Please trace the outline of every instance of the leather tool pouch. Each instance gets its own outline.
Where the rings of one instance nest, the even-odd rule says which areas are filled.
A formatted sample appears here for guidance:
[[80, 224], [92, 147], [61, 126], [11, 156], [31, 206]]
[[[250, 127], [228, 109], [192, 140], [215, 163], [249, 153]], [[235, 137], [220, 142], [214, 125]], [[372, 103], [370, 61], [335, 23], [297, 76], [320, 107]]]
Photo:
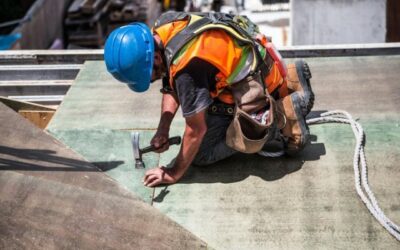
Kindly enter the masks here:
[[[274, 122], [275, 114], [275, 102], [264, 89], [259, 74], [255, 74], [246, 78], [240, 82], [236, 83], [231, 86], [232, 93], [236, 104], [233, 120], [227, 130], [226, 137], [226, 141], [227, 145], [236, 150], [245, 153], [255, 153], [261, 150], [265, 143], [271, 139], [275, 135], [276, 129], [276, 123]], [[269, 111], [267, 123], [263, 124], [252, 118], [250, 114], [269, 106]]]

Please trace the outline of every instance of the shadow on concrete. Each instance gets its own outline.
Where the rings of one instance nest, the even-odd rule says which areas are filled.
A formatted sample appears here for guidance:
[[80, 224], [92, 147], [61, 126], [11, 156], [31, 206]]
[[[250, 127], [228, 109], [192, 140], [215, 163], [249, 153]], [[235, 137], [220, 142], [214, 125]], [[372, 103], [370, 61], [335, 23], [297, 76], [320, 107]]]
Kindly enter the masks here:
[[[49, 150], [23, 149], [15, 148], [4, 146], [0, 146], [0, 170], [36, 171], [75, 171], [88, 172], [86, 171], [96, 172], [100, 170], [105, 171], [115, 168], [124, 163], [124, 161], [96, 162], [88, 162], [64, 157], [56, 155], [56, 151]], [[93, 167], [94, 164], [98, 168]]]
[[293, 157], [285, 156], [277, 158], [268, 158], [254, 154], [244, 154], [240, 153], [220, 162], [204, 167], [190, 167], [188, 171], [178, 183], [231, 183], [241, 181], [250, 176], [257, 176], [266, 181], [275, 181], [301, 169], [305, 161], [314, 161], [319, 160], [321, 156], [326, 154], [324, 143], [317, 143], [317, 138], [314, 134], [311, 137], [311, 144], [306, 147], [299, 155]]
[[166, 196], [170, 191], [166, 189], [169, 187], [166, 185], [164, 187], [156, 197], [154, 197], [152, 201], [158, 203], [164, 202], [163, 201]]

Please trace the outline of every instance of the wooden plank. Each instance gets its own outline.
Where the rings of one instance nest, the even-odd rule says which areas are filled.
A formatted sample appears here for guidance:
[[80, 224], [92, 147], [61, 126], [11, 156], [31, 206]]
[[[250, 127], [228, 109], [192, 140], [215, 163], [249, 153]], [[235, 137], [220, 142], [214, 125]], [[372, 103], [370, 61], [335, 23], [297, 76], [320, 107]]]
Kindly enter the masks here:
[[43, 104], [48, 105], [57, 105], [61, 103], [64, 97], [64, 95], [35, 95], [31, 96], [9, 96], [9, 98], [32, 103]]
[[71, 85], [73, 82], [73, 80], [24, 80], [19, 80], [1, 81], [0, 79], [0, 87], [4, 87], [21, 86], [25, 87], [34, 86], [71, 86]]
[[17, 100], [12, 99], [5, 97], [0, 96], [0, 102], [4, 104], [15, 111], [25, 110], [29, 110], [34, 111], [32, 110], [41, 111], [54, 111], [57, 109], [47, 107], [47, 106], [42, 105], [34, 103]]
[[38, 111], [24, 110], [20, 110], [18, 113], [20, 114], [31, 122], [35, 125], [41, 129], [45, 129], [48, 123], [49, 123], [55, 112], [56, 111]]

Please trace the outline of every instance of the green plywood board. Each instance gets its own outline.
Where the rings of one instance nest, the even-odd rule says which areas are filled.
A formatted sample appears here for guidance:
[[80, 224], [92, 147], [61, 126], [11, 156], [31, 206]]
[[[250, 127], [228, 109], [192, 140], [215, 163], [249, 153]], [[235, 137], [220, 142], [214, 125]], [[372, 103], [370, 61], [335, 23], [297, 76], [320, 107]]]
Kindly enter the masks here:
[[[399, 245], [371, 216], [355, 192], [352, 159], [355, 141], [350, 128], [345, 125], [320, 125], [312, 127], [313, 143], [297, 158], [266, 159], [257, 155], [239, 155], [205, 168], [192, 168], [177, 185], [156, 188], [153, 205], [216, 249], [308, 249], [312, 248], [343, 249], [355, 248], [378, 249], [397, 249]], [[400, 190], [397, 185], [400, 176], [396, 168], [399, 158], [400, 88], [399, 81], [400, 56], [374, 56], [370, 57], [307, 58], [313, 74], [312, 84], [316, 95], [315, 111], [345, 109], [360, 119], [367, 134], [367, 144], [366, 148], [371, 186], [385, 212], [396, 222], [400, 223]], [[154, 83], [148, 92], [141, 94], [132, 93], [126, 86], [113, 80], [101, 62], [87, 62], [49, 126], [49, 130], [64, 142], [91, 161], [104, 161], [111, 152], [126, 163], [108, 172], [130, 169], [128, 162], [131, 146], [128, 142], [128, 132], [115, 130], [136, 129], [142, 132], [143, 145], [148, 143], [158, 124], [160, 105], [159, 82]], [[168, 165], [178, 152], [179, 147], [173, 147], [159, 157], [155, 154], [148, 155], [146, 161]], [[118, 146], [106, 148], [98, 141], [96, 133], [104, 133], [110, 138], [115, 136]], [[185, 120], [178, 113], [170, 135], [182, 134]], [[141, 196], [147, 198], [147, 190], [138, 181], [133, 191], [146, 190]], [[80, 138], [93, 139], [89, 149], [81, 145]], [[132, 179], [139, 180], [143, 173], [138, 178], [121, 179], [125, 186]], [[124, 175], [115, 173], [114, 177], [118, 180]]]
[[83, 69], [81, 70], [49, 125], [47, 129], [134, 129], [153, 129], [157, 128], [160, 112], [161, 94], [159, 91], [160, 87], [160, 81], [153, 83], [149, 91], [144, 94], [132, 92], [125, 84], [116, 81], [112, 77], [106, 70], [104, 62], [86, 62]]

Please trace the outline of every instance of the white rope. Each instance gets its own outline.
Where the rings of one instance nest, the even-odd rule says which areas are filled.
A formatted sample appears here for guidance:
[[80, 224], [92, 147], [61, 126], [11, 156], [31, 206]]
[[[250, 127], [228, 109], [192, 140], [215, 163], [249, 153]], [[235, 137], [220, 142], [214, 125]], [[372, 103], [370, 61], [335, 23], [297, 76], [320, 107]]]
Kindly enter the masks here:
[[365, 134], [360, 124], [352, 118], [352, 116], [346, 111], [337, 110], [326, 112], [321, 114], [320, 117], [308, 119], [306, 124], [310, 125], [326, 123], [342, 123], [351, 125], [354, 134], [356, 138], [356, 144], [353, 162], [354, 166], [355, 182], [356, 191], [370, 212], [387, 231], [399, 241], [400, 241], [400, 227], [388, 218], [386, 216], [379, 206], [377, 201], [372, 191], [369, 186], [368, 181], [367, 165], [364, 150]]

